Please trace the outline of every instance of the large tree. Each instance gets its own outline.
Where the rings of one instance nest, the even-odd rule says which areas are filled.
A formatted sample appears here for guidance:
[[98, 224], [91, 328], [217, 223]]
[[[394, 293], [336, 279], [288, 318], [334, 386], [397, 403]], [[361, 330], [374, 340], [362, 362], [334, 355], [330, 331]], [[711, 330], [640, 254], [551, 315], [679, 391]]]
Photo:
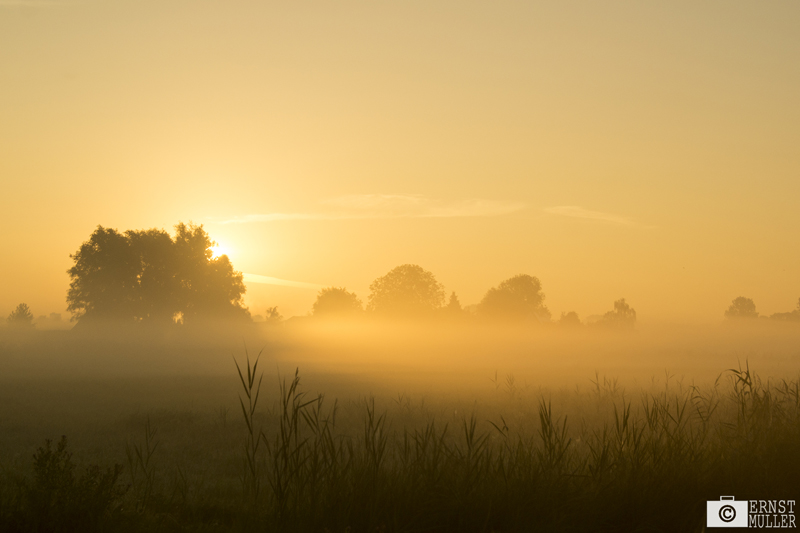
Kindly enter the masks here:
[[71, 280], [67, 298], [68, 311], [72, 312], [74, 319], [104, 318], [127, 321], [133, 320], [137, 313], [136, 299], [141, 269], [140, 261], [128, 237], [114, 229], [98, 226], [88, 241], [84, 242], [76, 253], [70, 256], [74, 261], [73, 267], [68, 270]]
[[508, 319], [532, 319], [545, 322], [550, 320], [550, 312], [544, 304], [545, 295], [542, 291], [541, 283], [538, 278], [525, 274], [519, 274], [502, 282], [496, 287], [490, 289], [478, 305], [478, 312], [482, 315], [493, 318]]
[[180, 224], [176, 226], [176, 234], [174, 241], [176, 256], [176, 273], [178, 284], [178, 300], [181, 305], [180, 311], [187, 320], [204, 316], [233, 318], [248, 315], [243, 305], [243, 296], [246, 290], [241, 273], [234, 270], [229, 258], [225, 254], [213, 259], [212, 247], [216, 244], [200, 226]]
[[437, 281], [434, 275], [430, 272], [417, 265], [405, 264], [393, 269], [385, 275], [373, 281], [370, 287], [370, 293], [367, 309], [380, 314], [399, 316], [419, 316], [441, 308], [444, 302], [445, 294], [443, 285]]
[[135, 316], [153, 322], [171, 322], [175, 315], [183, 311], [179, 298], [180, 276], [176, 275], [176, 266], [179, 259], [175, 244], [169, 234], [165, 230], [151, 229], [149, 230], [127, 231], [126, 235], [137, 258], [138, 283], [136, 288], [135, 307]]
[[127, 322], [169, 323], [178, 318], [190, 322], [202, 318], [243, 318], [249, 314], [242, 304], [242, 297], [245, 291], [242, 274], [234, 270], [227, 256], [213, 258], [211, 248], [215, 244], [201, 226], [179, 223], [175, 228], [174, 240], [166, 231], [157, 229], [128, 231], [123, 234], [114, 229], [99, 226], [75, 254], [71, 255], [75, 265], [68, 271], [71, 279], [67, 302], [74, 319], [111, 319]]

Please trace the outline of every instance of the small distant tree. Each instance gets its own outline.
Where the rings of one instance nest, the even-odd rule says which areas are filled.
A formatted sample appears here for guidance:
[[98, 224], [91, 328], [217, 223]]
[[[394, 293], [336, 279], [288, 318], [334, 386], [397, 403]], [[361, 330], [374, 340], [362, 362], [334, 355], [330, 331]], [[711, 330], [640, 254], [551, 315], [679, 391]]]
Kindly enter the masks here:
[[577, 313], [572, 311], [566, 313], [562, 312], [558, 324], [562, 326], [578, 326], [582, 325], [579, 317]]
[[15, 328], [33, 328], [33, 315], [28, 305], [24, 303], [20, 303], [10, 314], [7, 318], [8, 325]]
[[725, 313], [725, 317], [729, 319], [752, 318], [758, 318], [758, 313], [754, 302], [752, 299], [740, 296], [734, 299], [728, 309]]
[[420, 316], [439, 309], [443, 306], [445, 295], [443, 285], [437, 281], [434, 275], [430, 272], [417, 265], [405, 264], [393, 269], [385, 275], [373, 281], [370, 287], [370, 293], [367, 309], [376, 313], [395, 316]]
[[278, 324], [283, 321], [284, 317], [282, 315], [278, 310], [278, 306], [275, 306], [267, 308], [265, 318], [265, 322], [269, 324]]
[[319, 292], [316, 300], [312, 308], [312, 315], [318, 317], [352, 316], [363, 312], [363, 305], [361, 301], [355, 293], [349, 292], [343, 287], [329, 287], [323, 289]]
[[623, 298], [614, 302], [614, 309], [604, 314], [602, 319], [598, 323], [607, 326], [633, 328], [636, 321], [636, 312]]
[[478, 313], [488, 317], [508, 319], [519, 319], [532, 318], [539, 321], [550, 321], [550, 312], [544, 304], [545, 295], [542, 291], [541, 283], [538, 278], [525, 274], [519, 274], [502, 282], [496, 287], [490, 289], [478, 305]]
[[453, 315], [457, 315], [463, 313], [463, 309], [460, 302], [458, 297], [455, 292], [452, 292], [449, 298], [448, 304], [445, 308], [448, 313]]

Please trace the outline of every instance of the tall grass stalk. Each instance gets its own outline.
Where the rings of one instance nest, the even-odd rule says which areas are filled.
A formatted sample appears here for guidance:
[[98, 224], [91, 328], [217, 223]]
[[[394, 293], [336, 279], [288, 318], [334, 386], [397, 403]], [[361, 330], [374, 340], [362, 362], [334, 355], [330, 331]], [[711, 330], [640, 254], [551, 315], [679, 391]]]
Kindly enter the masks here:
[[156, 440], [157, 429], [151, 426], [149, 415], [146, 420], [143, 444], [132, 443], [126, 443], [126, 453], [129, 474], [136, 499], [137, 510], [141, 512], [146, 508], [153, 494], [156, 477], [156, 468], [153, 458], [160, 443]]
[[258, 364], [262, 352], [260, 351], [251, 366], [249, 354], [245, 348], [246, 362], [246, 372], [243, 372], [235, 358], [234, 360], [247, 403], [240, 394], [239, 398], [244, 420], [248, 431], [246, 442], [244, 446], [242, 484], [245, 497], [255, 504], [259, 497], [261, 485], [261, 476], [259, 456], [259, 448], [261, 440], [261, 430], [256, 428], [255, 414], [259, 398], [263, 374], [259, 375], [256, 383]]

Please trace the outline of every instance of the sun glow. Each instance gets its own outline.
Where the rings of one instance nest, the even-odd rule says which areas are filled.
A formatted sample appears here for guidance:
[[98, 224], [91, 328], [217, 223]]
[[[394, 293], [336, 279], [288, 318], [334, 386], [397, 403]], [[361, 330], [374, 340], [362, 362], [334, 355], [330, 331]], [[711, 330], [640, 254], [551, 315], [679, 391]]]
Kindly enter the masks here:
[[218, 244], [216, 244], [209, 249], [212, 251], [212, 258], [215, 259], [220, 257], [223, 255], [227, 255], [230, 259], [230, 255], [231, 250], [227, 247], [222, 246]]

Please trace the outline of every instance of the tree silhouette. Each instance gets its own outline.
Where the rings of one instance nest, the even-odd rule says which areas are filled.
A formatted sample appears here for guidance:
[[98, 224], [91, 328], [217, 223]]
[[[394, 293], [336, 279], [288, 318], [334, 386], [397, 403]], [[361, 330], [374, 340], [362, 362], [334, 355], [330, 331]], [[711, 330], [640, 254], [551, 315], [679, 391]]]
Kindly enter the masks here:
[[449, 314], [454, 315], [459, 315], [463, 313], [463, 309], [458, 297], [455, 292], [451, 292], [448, 303], [445, 309]]
[[411, 316], [424, 314], [441, 308], [444, 302], [445, 295], [443, 285], [437, 281], [434, 275], [417, 265], [405, 264], [393, 269], [385, 275], [373, 281], [370, 287], [371, 292], [369, 297], [367, 309], [380, 314], [399, 316]]
[[135, 316], [150, 322], [167, 323], [172, 322], [177, 314], [181, 314], [182, 320], [185, 309], [179, 302], [180, 279], [175, 273], [177, 255], [174, 243], [168, 233], [163, 230], [152, 229], [137, 231], [126, 231], [133, 253], [138, 257], [138, 283], [135, 293]]
[[788, 320], [793, 321], [800, 320], [800, 299], [798, 299], [798, 303], [796, 309], [790, 312], [783, 312], [775, 313], [770, 316], [770, 319], [777, 320]]
[[227, 256], [212, 258], [211, 247], [215, 245], [201, 226], [180, 223], [176, 226], [174, 240], [165, 230], [153, 229], [121, 233], [116, 230], [99, 226], [75, 254], [70, 256], [74, 261], [74, 266], [68, 270], [71, 280], [67, 298], [68, 308], [78, 320], [111, 319], [127, 322], [170, 323], [178, 317], [185, 323], [195, 322], [202, 318], [244, 318], [249, 314], [242, 304], [242, 297], [245, 291], [242, 274], [234, 270]]
[[24, 303], [20, 303], [9, 315], [7, 318], [7, 322], [11, 327], [23, 329], [33, 327], [33, 315], [28, 305]]
[[265, 321], [267, 324], [274, 325], [280, 324], [284, 318], [278, 310], [278, 306], [275, 306], [267, 308], [266, 313]]
[[538, 278], [525, 274], [519, 274], [502, 282], [496, 287], [490, 289], [478, 305], [478, 313], [488, 317], [506, 319], [534, 319], [538, 321], [549, 321], [551, 315], [544, 303], [545, 296], [541, 289], [541, 283]]
[[68, 270], [71, 280], [67, 298], [68, 309], [77, 319], [99, 317], [123, 320], [133, 320], [136, 315], [136, 292], [140, 270], [139, 260], [128, 238], [114, 229], [98, 227], [88, 241], [82, 244], [78, 252], [70, 256], [75, 262], [74, 266]]
[[321, 290], [318, 295], [312, 309], [312, 314], [317, 317], [352, 316], [357, 314], [363, 311], [363, 306], [361, 301], [355, 293], [349, 292], [343, 287], [339, 288], [335, 287], [329, 287]]
[[749, 318], [758, 318], [758, 315], [754, 301], [752, 299], [740, 296], [734, 299], [728, 309], [725, 313], [725, 317], [730, 319]]
[[636, 311], [627, 304], [624, 298], [623, 298], [614, 302], [614, 309], [604, 314], [603, 317], [599, 322], [599, 324], [607, 326], [618, 327], [633, 328], [636, 321]]
[[229, 258], [225, 254], [214, 259], [211, 248], [217, 244], [209, 238], [202, 226], [179, 224], [175, 227], [176, 233], [174, 244], [176, 255], [175, 272], [178, 282], [178, 302], [183, 308], [184, 317], [190, 321], [200, 318], [247, 318], [249, 314], [243, 305], [243, 296], [246, 291], [241, 273], [234, 270]]
[[582, 324], [579, 317], [577, 313], [573, 311], [565, 313], [563, 311], [558, 322], [559, 326], [567, 326], [572, 327], [577, 326], [581, 326]]

